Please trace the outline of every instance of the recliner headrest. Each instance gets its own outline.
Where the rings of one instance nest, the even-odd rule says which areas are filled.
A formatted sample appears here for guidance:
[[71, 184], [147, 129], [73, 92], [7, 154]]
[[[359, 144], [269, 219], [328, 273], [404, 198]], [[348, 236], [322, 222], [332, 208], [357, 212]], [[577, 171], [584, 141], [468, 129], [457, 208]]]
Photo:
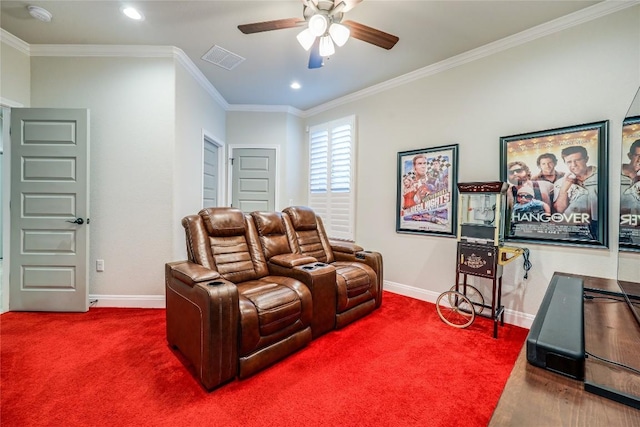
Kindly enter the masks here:
[[314, 230], [317, 229], [317, 224], [316, 215], [314, 211], [310, 208], [305, 206], [294, 206], [283, 209], [283, 211], [290, 217], [295, 230], [300, 231]]
[[259, 212], [258, 211], [250, 213], [255, 222], [259, 233], [261, 236], [280, 235], [285, 235], [286, 231], [282, 219], [282, 214], [279, 212]]
[[202, 209], [199, 213], [203, 220], [208, 233], [213, 236], [220, 237], [236, 236], [245, 234], [246, 227], [245, 224], [245, 217], [243, 212], [236, 208], [224, 207], [219, 208], [208, 208]]

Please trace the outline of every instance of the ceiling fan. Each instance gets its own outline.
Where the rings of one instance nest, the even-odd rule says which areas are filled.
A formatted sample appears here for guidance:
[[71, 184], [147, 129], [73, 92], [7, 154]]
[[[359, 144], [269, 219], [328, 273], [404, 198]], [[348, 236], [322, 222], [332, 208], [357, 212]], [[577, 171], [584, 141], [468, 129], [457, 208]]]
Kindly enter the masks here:
[[342, 46], [351, 37], [358, 39], [383, 48], [389, 50], [398, 42], [399, 38], [390, 34], [350, 20], [343, 21], [345, 12], [350, 10], [363, 0], [301, 0], [303, 4], [303, 18], [289, 18], [238, 25], [238, 29], [245, 34], [249, 34], [267, 31], [307, 26], [296, 38], [305, 50], [310, 50], [310, 55], [308, 67], [312, 69], [319, 68], [324, 65], [323, 58], [331, 56], [335, 51], [335, 45]]

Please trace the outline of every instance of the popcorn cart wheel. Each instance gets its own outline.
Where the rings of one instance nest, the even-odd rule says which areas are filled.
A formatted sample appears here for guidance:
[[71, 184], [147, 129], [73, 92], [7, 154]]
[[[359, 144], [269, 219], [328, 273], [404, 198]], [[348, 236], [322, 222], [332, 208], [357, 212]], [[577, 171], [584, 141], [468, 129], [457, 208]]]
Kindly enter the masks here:
[[[476, 315], [480, 315], [485, 307], [485, 303], [484, 298], [480, 291], [475, 287], [470, 285], [466, 285], [466, 289], [462, 293], [470, 300], [473, 305], [474, 309]], [[461, 285], [457, 286], [453, 285], [450, 291], [454, 291], [458, 292], [458, 288], [465, 288]], [[449, 304], [452, 305], [454, 304], [454, 298], [450, 298], [449, 299]], [[450, 293], [450, 297], [453, 295]]]
[[473, 323], [476, 314], [473, 302], [466, 295], [454, 290], [450, 290], [440, 294], [436, 302], [436, 307], [438, 314], [442, 321], [448, 325], [458, 328], [465, 328]]

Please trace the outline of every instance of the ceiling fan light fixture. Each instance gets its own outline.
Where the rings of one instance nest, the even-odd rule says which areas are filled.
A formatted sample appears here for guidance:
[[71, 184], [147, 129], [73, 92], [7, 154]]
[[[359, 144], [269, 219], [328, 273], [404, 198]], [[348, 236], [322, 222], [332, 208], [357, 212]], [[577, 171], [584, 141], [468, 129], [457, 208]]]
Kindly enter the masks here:
[[319, 53], [321, 57], [328, 57], [334, 54], [335, 53], [335, 49], [334, 44], [330, 36], [324, 36], [320, 38], [319, 51]]
[[311, 48], [316, 38], [308, 28], [301, 32], [297, 35], [297, 39], [301, 46], [307, 51]]
[[308, 28], [312, 34], [316, 37], [321, 37], [326, 33], [328, 25], [328, 21], [326, 16], [321, 14], [316, 14], [309, 19]]
[[350, 36], [350, 32], [349, 28], [343, 25], [337, 23], [333, 23], [329, 28], [329, 33], [334, 42], [340, 47], [341, 47], [346, 43]]
[[133, 20], [140, 21], [144, 20], [144, 15], [139, 11], [133, 7], [130, 7], [124, 6], [121, 8], [121, 12], [129, 18]]

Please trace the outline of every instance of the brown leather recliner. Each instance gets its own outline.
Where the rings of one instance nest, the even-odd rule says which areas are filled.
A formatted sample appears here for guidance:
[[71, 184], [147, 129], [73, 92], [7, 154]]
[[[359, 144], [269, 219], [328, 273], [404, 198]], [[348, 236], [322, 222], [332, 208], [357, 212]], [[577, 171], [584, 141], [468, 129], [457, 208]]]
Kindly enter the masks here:
[[336, 317], [336, 328], [340, 328], [364, 316], [380, 306], [382, 301], [383, 279], [383, 266], [381, 253], [376, 252], [364, 251], [362, 247], [352, 242], [329, 240], [325, 232], [321, 218], [317, 216], [312, 209], [302, 206], [296, 206], [283, 209], [285, 226], [293, 251], [297, 253], [313, 257], [320, 262], [330, 264], [336, 268], [336, 284], [337, 294]]
[[270, 270], [276, 274], [293, 277], [305, 283], [312, 293], [313, 305], [313, 317], [311, 325], [314, 338], [334, 329], [336, 318], [336, 268], [326, 263], [319, 262], [314, 258], [294, 253], [290, 239], [286, 232], [283, 213], [277, 212], [255, 212], [250, 213], [256, 226], [266, 260]]
[[245, 378], [305, 346], [312, 340], [311, 323], [313, 311], [311, 293], [303, 283], [294, 278], [270, 274], [253, 221], [236, 208], [207, 208], [194, 215], [187, 216], [182, 221], [186, 234], [188, 260], [165, 264], [167, 339], [170, 345], [180, 350], [206, 389], [212, 389], [236, 377]]

